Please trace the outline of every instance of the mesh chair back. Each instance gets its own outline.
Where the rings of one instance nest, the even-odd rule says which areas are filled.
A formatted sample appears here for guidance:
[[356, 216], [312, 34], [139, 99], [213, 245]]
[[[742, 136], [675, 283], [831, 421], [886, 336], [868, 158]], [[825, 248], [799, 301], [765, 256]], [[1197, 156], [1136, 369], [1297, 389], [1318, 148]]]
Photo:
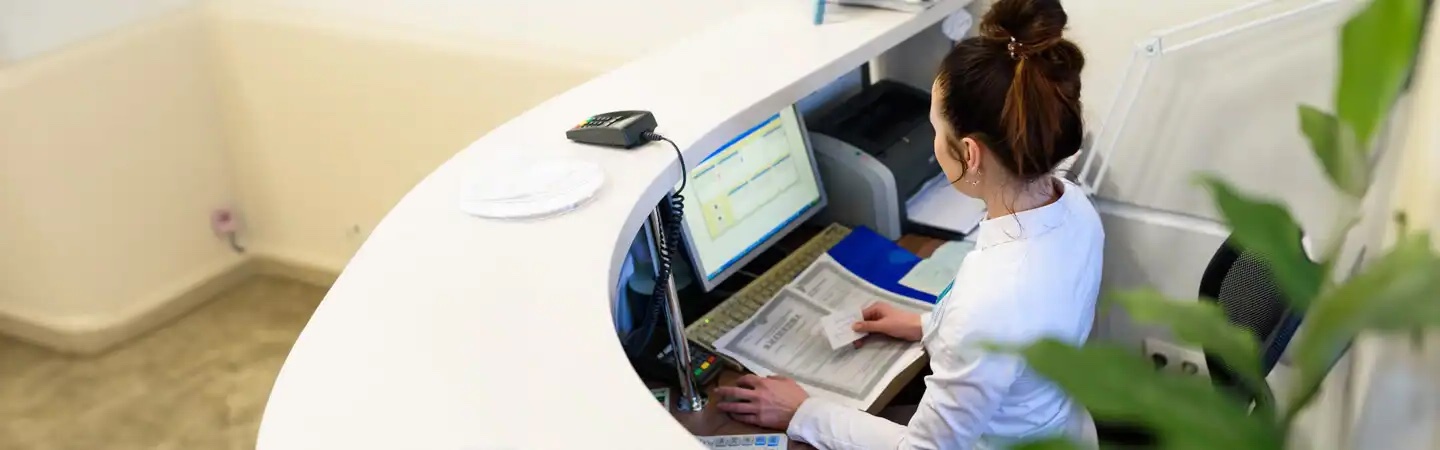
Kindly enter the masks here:
[[[1250, 331], [1261, 346], [1260, 362], [1263, 374], [1268, 374], [1280, 358], [1299, 324], [1300, 316], [1290, 308], [1289, 302], [1276, 283], [1271, 271], [1258, 256], [1240, 249], [1232, 238], [1226, 241], [1213, 257], [1202, 278], [1199, 293], [1201, 300], [1217, 302], [1231, 323]], [[1215, 383], [1243, 397], [1246, 402], [1253, 400], [1256, 394], [1240, 387], [1233, 371], [1207, 352], [1207, 365]]]

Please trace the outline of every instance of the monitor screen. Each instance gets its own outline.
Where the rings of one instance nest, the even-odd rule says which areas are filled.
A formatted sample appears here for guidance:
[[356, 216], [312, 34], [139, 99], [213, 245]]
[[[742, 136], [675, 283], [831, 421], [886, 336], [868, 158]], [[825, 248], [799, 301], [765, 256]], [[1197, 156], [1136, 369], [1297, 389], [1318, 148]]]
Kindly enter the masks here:
[[685, 236], [692, 263], [708, 292], [741, 266], [826, 205], [806, 131], [794, 107], [789, 107], [740, 134], [695, 164], [688, 174], [688, 187], [685, 192]]

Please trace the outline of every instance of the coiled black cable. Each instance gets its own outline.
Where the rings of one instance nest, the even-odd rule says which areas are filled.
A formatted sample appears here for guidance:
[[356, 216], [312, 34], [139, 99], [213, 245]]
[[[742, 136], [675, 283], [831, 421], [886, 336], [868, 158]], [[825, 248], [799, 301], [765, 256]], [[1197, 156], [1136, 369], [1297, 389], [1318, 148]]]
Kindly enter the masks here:
[[668, 302], [668, 281], [672, 274], [672, 257], [679, 253], [679, 241], [683, 231], [683, 202], [684, 198], [681, 194], [687, 183], [686, 167], [682, 153], [677, 144], [665, 137], [653, 132], [643, 132], [642, 137], [649, 141], [664, 141], [674, 149], [678, 159], [681, 173], [681, 184], [675, 191], [662, 200], [658, 206], [663, 219], [661, 236], [655, 236], [658, 252], [657, 258], [654, 262], [658, 268], [652, 292], [653, 303], [652, 314], [646, 325], [640, 347], [646, 346], [650, 343], [657, 325], [662, 321]]
[[676, 189], [672, 196], [676, 198], [684, 198], [678, 195], [682, 193], [687, 183], [686, 165], [684, 161], [682, 152], [674, 142], [667, 138], [652, 131], [648, 131], [641, 134], [642, 137], [649, 141], [663, 141], [669, 144], [675, 152], [680, 165], [681, 177], [681, 182], [680, 187]]

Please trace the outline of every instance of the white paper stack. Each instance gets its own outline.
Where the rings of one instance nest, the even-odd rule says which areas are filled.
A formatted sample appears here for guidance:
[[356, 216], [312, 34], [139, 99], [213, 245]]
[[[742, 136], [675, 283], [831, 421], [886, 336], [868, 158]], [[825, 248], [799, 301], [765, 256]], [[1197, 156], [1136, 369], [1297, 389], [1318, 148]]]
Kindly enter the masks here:
[[983, 201], [966, 196], [955, 189], [943, 173], [927, 182], [916, 194], [906, 201], [906, 219], [913, 222], [961, 234], [970, 234], [985, 217], [987, 211]]
[[466, 213], [487, 218], [518, 219], [552, 216], [572, 210], [594, 196], [603, 183], [604, 177], [599, 166], [591, 162], [563, 159], [550, 159], [496, 158], [485, 162], [479, 170], [474, 171], [466, 182], [461, 196], [460, 207]]

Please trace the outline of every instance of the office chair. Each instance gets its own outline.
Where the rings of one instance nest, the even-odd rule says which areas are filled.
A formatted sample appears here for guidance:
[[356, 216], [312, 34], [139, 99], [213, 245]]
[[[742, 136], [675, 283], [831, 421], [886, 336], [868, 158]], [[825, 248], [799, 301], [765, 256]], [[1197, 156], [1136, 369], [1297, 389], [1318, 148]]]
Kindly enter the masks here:
[[[1289, 300], [1277, 285], [1270, 270], [1256, 254], [1242, 252], [1232, 237], [1221, 246], [1207, 267], [1201, 279], [1199, 294], [1200, 300], [1217, 303], [1231, 323], [1249, 331], [1260, 345], [1261, 375], [1268, 375], [1278, 362], [1300, 324], [1301, 314], [1291, 308]], [[1233, 371], [1212, 354], [1206, 351], [1206, 363], [1213, 381], [1221, 389], [1232, 393], [1245, 405], [1255, 400], [1258, 394], [1240, 384]]]
[[[1262, 375], [1267, 375], [1278, 362], [1300, 323], [1301, 314], [1293, 309], [1282, 291], [1278, 287], [1270, 270], [1256, 254], [1243, 252], [1232, 236], [1220, 246], [1202, 275], [1198, 294], [1201, 300], [1217, 303], [1231, 323], [1250, 331], [1260, 344]], [[1146, 446], [1156, 444], [1154, 434], [1143, 427], [1123, 423], [1096, 422], [1096, 430], [1100, 443], [1106, 445]], [[1240, 383], [1232, 370], [1227, 367], [1212, 353], [1206, 351], [1205, 356], [1211, 379], [1221, 391], [1231, 393], [1242, 404], [1250, 404], [1259, 395]]]

